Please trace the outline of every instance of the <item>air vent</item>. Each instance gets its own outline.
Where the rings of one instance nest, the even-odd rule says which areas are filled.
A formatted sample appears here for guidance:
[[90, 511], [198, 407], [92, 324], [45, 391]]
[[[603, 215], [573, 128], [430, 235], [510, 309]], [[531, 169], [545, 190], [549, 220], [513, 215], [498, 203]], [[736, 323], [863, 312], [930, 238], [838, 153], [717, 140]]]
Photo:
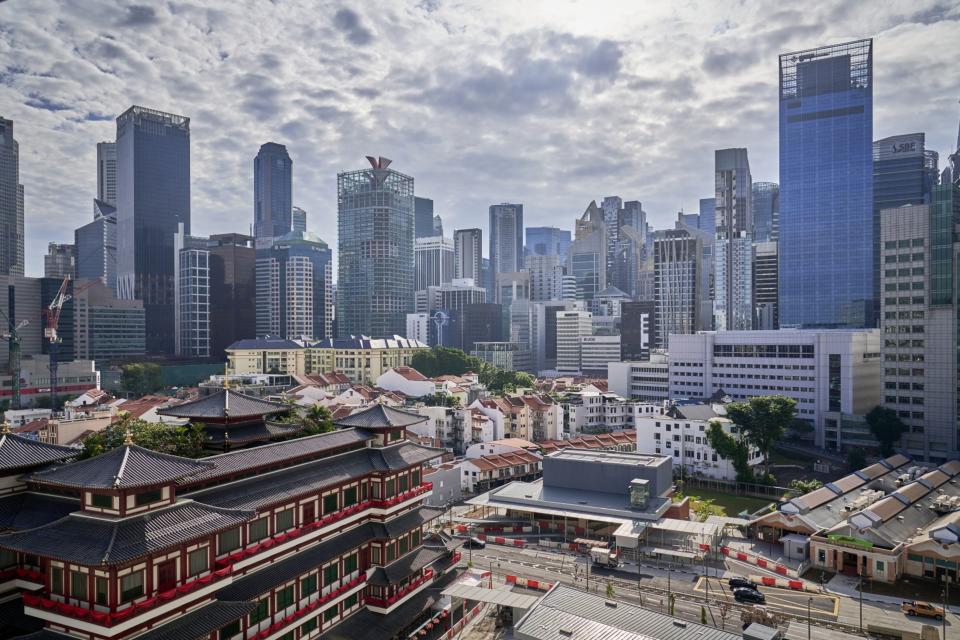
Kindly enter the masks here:
[[674, 620], [673, 623], [674, 626], [679, 627], [685, 629], [687, 628], [687, 623], [683, 621], [679, 620]]
[[617, 608], [618, 604], [616, 601], [609, 600], [605, 600], [605, 606], [613, 608]]
[[572, 637], [574, 634], [573, 630], [562, 628], [561, 627], [558, 631], [560, 635], [567, 637]]

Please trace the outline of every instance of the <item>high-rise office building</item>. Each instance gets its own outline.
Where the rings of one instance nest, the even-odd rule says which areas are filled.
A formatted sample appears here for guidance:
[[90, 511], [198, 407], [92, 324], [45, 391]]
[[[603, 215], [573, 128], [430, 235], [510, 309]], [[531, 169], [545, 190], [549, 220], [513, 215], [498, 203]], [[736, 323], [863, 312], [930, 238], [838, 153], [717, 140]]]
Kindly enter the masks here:
[[175, 353], [180, 356], [195, 358], [206, 358], [210, 356], [211, 319], [210, 314], [210, 255], [207, 246], [207, 239], [189, 236], [181, 231], [175, 237], [174, 245], [175, 321]]
[[561, 264], [565, 263], [566, 254], [571, 242], [571, 234], [569, 230], [552, 227], [529, 227], [525, 229], [526, 238], [525, 251], [526, 255], [556, 255], [560, 257]]
[[299, 232], [307, 232], [307, 212], [302, 208], [294, 206], [292, 209], [291, 218], [291, 230]]
[[461, 318], [460, 324], [462, 349], [467, 352], [472, 352], [476, 343], [489, 342], [503, 342], [503, 312], [500, 304], [492, 303], [472, 303], [464, 305], [460, 314]]
[[762, 243], [772, 241], [777, 241], [779, 233], [779, 184], [771, 182], [754, 182], [752, 186], [753, 232], [753, 242]]
[[505, 310], [513, 302], [519, 300], [530, 300], [531, 292], [531, 280], [530, 273], [526, 271], [517, 271], [497, 274], [496, 291], [496, 302], [504, 306]]
[[938, 153], [925, 149], [925, 133], [914, 133], [888, 137], [874, 142], [872, 151], [873, 167], [874, 207], [879, 217], [880, 210], [898, 207], [909, 204], [919, 204], [930, 203], [933, 189], [939, 181]]
[[582, 338], [592, 336], [592, 316], [590, 312], [575, 310], [556, 312], [556, 370], [561, 373], [580, 373], [581, 366]]
[[635, 302], [623, 301], [620, 306], [621, 359], [625, 361], [649, 360], [655, 332], [654, 326], [655, 306], [652, 301]]
[[524, 237], [523, 216], [523, 205], [505, 203], [489, 206], [489, 253], [493, 281], [495, 282], [496, 274], [500, 273], [520, 271], [523, 267], [523, 241]]
[[433, 219], [432, 234], [434, 236], [443, 236], [443, 228], [442, 219], [440, 215], [435, 215]]
[[782, 326], [853, 327], [873, 326], [875, 318], [875, 223], [873, 209], [872, 143], [872, 40], [868, 39], [780, 55], [779, 149], [780, 195], [779, 246], [780, 266], [780, 322]]
[[99, 142], [97, 146], [97, 199], [115, 206], [117, 198], [117, 151], [115, 142]]
[[0, 118], [0, 275], [24, 275], [24, 190], [19, 181], [19, 150], [18, 143], [13, 136], [13, 121]]
[[112, 290], [100, 281], [94, 282], [79, 280], [75, 282], [76, 293], [73, 301], [74, 309], [74, 335], [75, 355], [77, 359], [108, 363], [114, 359], [126, 359], [145, 355], [146, 350], [145, 309], [142, 301], [133, 299], [117, 299]]
[[117, 283], [117, 227], [116, 208], [108, 203], [94, 199], [94, 220], [76, 229], [74, 233], [76, 256], [76, 279], [100, 279], [111, 291], [115, 292]]
[[595, 201], [591, 201], [583, 214], [576, 222], [575, 239], [568, 250], [566, 272], [576, 279], [576, 299], [590, 301], [596, 293], [607, 287], [607, 237], [603, 211], [597, 206]]
[[607, 196], [602, 199], [600, 207], [603, 213], [603, 220], [606, 238], [607, 280], [612, 280], [614, 269], [614, 262], [616, 253], [616, 249], [619, 238], [620, 223], [623, 209], [623, 200], [618, 196]]
[[256, 305], [250, 303], [256, 299], [256, 255], [253, 237], [246, 235], [229, 233], [211, 235], [208, 242], [210, 277], [210, 323], [211, 327], [210, 352], [212, 357], [219, 360], [225, 357], [225, 349], [235, 341], [256, 335]]
[[525, 270], [529, 273], [530, 285], [530, 300], [536, 301], [562, 300], [564, 270], [561, 260], [561, 256], [555, 254], [545, 255], [530, 254], [525, 257]]
[[773, 241], [755, 243], [753, 247], [753, 305], [754, 311], [753, 328], [760, 330], [770, 330], [779, 328], [778, 304], [779, 284], [778, 242]]
[[[57, 353], [56, 358], [57, 362], [69, 362], [75, 359], [75, 325], [74, 312], [75, 302], [73, 298], [75, 281], [71, 280], [67, 284], [65, 291], [67, 298], [60, 310], [57, 332], [58, 343], [56, 349]], [[51, 303], [58, 294], [63, 283], [63, 277], [42, 277], [40, 281], [41, 309], [48, 309]], [[45, 354], [51, 354], [51, 343], [45, 339], [41, 343], [41, 351]], [[45, 328], [45, 323], [37, 322], [36, 330], [42, 334]]]
[[432, 199], [418, 197], [414, 197], [414, 204], [415, 230], [415, 237], [428, 237], [434, 235], [433, 229], [434, 221], [434, 203]]
[[714, 250], [715, 272], [714, 305], [714, 325], [717, 330], [742, 330], [751, 329], [753, 324], [752, 282], [752, 231], [753, 223], [752, 200], [752, 182], [748, 159], [747, 148], [735, 148], [715, 151], [715, 213], [716, 235]]
[[431, 286], [438, 286], [452, 281], [454, 277], [454, 243], [451, 239], [440, 236], [416, 237], [414, 245], [415, 271], [415, 290], [424, 290]]
[[715, 236], [716, 231], [715, 222], [715, 198], [703, 198], [699, 200], [699, 228], [707, 233], [711, 236]]
[[883, 404], [896, 412], [909, 429], [900, 439], [900, 446], [912, 456], [937, 463], [958, 457], [957, 394], [958, 299], [956, 289], [956, 275], [960, 259], [960, 244], [954, 240], [954, 228], [960, 216], [957, 200], [960, 190], [949, 184], [932, 188], [932, 204], [903, 206], [881, 210], [881, 322], [883, 341]]
[[683, 230], [665, 230], [654, 242], [654, 259], [655, 289], [654, 293], [655, 313], [654, 325], [655, 329], [654, 343], [657, 348], [668, 349], [670, 334], [690, 334], [703, 329], [703, 296], [701, 275], [702, 267], [702, 240]]
[[259, 245], [268, 248], [273, 238], [283, 236], [292, 231], [292, 161], [284, 145], [270, 142], [262, 144], [254, 160], [254, 236]]
[[[333, 307], [332, 300], [332, 255], [327, 243], [309, 232], [292, 232], [275, 239], [271, 248], [257, 248], [256, 271], [256, 332], [258, 336], [272, 335], [292, 339], [304, 338], [314, 340], [332, 338]], [[406, 316], [402, 329], [406, 328]]]
[[381, 337], [403, 334], [406, 327], [406, 313], [414, 311], [414, 179], [389, 168], [390, 159], [368, 157], [371, 168], [338, 174], [338, 209], [339, 267], [338, 288], [337, 331], [340, 336], [361, 335]]
[[482, 229], [472, 228], [470, 229], [460, 229], [454, 231], [454, 278], [459, 279], [469, 278], [474, 280], [475, 284], [479, 286], [485, 286], [482, 277]]
[[557, 314], [563, 311], [575, 310], [580, 303], [575, 302], [572, 300], [537, 302], [532, 303], [530, 331], [530, 340], [533, 357], [533, 366], [535, 371], [548, 371], [557, 369]]
[[75, 278], [76, 248], [75, 244], [70, 244], [54, 243], [52, 242], [48, 244], [48, 251], [44, 258], [44, 277], [49, 278], [56, 278], [62, 281], [64, 277]]
[[453, 348], [463, 348], [463, 332], [466, 310], [471, 305], [486, 303], [487, 290], [474, 284], [469, 280], [455, 280], [450, 283], [439, 286], [431, 286], [426, 290], [425, 310], [430, 318], [428, 333], [430, 338], [427, 342], [431, 345], [441, 344]]
[[142, 299], [146, 318], [146, 343], [148, 353], [174, 354], [174, 236], [182, 223], [185, 234], [190, 234], [190, 118], [133, 105], [117, 118], [117, 294], [120, 299]]

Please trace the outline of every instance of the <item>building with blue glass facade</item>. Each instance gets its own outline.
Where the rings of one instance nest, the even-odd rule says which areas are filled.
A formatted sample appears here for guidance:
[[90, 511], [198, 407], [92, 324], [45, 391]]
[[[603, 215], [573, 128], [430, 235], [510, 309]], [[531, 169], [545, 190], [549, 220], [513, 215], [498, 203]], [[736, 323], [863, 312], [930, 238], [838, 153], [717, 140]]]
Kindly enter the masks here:
[[254, 161], [254, 198], [255, 202], [254, 235], [255, 239], [268, 247], [273, 238], [285, 235], [292, 230], [292, 161], [284, 145], [269, 142], [262, 145]]
[[716, 231], [715, 226], [715, 198], [703, 198], [699, 200], [699, 215], [698, 228], [707, 232], [710, 236], [714, 236]]
[[415, 197], [414, 209], [415, 221], [415, 237], [429, 237], [434, 235], [433, 229], [434, 225], [434, 200], [421, 197]]
[[752, 186], [753, 228], [753, 241], [758, 244], [778, 240], [779, 226], [780, 191], [778, 183], [768, 182], [754, 182]]
[[873, 203], [872, 140], [872, 39], [850, 42], [780, 55], [779, 160], [780, 182], [779, 261], [780, 325], [786, 327], [867, 327], [875, 325], [876, 296], [876, 227]]
[[572, 241], [570, 231], [553, 227], [529, 227], [525, 230], [526, 238], [526, 244], [525, 249], [526, 255], [535, 255], [540, 256], [555, 255], [560, 257], [560, 263], [565, 262], [566, 253]]

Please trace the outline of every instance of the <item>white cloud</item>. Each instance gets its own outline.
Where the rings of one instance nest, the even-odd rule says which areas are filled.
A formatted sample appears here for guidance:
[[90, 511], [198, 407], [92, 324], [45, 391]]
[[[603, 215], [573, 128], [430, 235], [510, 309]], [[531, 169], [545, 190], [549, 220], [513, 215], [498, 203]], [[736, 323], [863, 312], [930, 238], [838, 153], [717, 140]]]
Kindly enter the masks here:
[[397, 169], [416, 177], [417, 193], [434, 198], [447, 230], [484, 221], [488, 204], [507, 200], [524, 202], [527, 225], [550, 224], [568, 227], [590, 199], [612, 194], [641, 200], [657, 226], [669, 226], [679, 207], [695, 208], [698, 198], [711, 195], [713, 148], [748, 146], [755, 180], [777, 180], [777, 52], [868, 36], [875, 37], [875, 137], [924, 130], [930, 147], [946, 153], [955, 142], [960, 91], [960, 9], [944, 2], [821, 3], [802, 12], [772, 11], [768, 2], [716, 3], [530, 2], [491, 1], [482, 3], [428, 2], [320, 5], [306, 0], [266, 2], [64, 2], [12, 0], [0, 6], [0, 115], [13, 119], [21, 150], [21, 179], [26, 188], [28, 273], [40, 274], [46, 241], [71, 241], [73, 229], [89, 219], [95, 186], [95, 142], [114, 138], [113, 117], [134, 103], [191, 116], [194, 233], [248, 229], [252, 219], [252, 157], [268, 139], [286, 144], [294, 160], [294, 201], [309, 211], [309, 227], [335, 247], [335, 172], [364, 166], [364, 154], [391, 156]]

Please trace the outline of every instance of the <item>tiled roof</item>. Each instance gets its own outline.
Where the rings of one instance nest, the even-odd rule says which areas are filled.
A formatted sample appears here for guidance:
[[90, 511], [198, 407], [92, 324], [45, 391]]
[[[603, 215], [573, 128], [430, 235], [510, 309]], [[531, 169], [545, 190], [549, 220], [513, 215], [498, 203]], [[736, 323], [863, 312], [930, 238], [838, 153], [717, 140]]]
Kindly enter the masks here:
[[124, 445], [101, 455], [76, 462], [61, 465], [33, 473], [28, 477], [28, 481], [44, 485], [70, 488], [107, 489], [127, 489], [168, 484], [212, 467], [210, 463], [152, 451], [136, 445]]
[[255, 608], [255, 603], [218, 600], [185, 614], [178, 614], [171, 620], [166, 622], [160, 626], [141, 635], [137, 636], [137, 640], [194, 640], [199, 637], [206, 637], [211, 633], [244, 616]]
[[378, 428], [406, 427], [425, 422], [429, 418], [417, 414], [392, 408], [381, 404], [375, 404], [368, 408], [336, 421], [336, 425], [343, 427]]
[[180, 484], [187, 486], [229, 476], [243, 474], [252, 470], [267, 467], [290, 466], [322, 456], [331, 451], [345, 447], [358, 446], [373, 438], [371, 434], [361, 430], [344, 429], [330, 432], [226, 453], [203, 458], [202, 461], [214, 465], [211, 469], [199, 472]]
[[430, 379], [425, 376], [413, 367], [405, 366], [397, 366], [392, 369], [392, 371], [409, 381], [430, 381]]
[[226, 350], [268, 350], [299, 349], [304, 348], [302, 345], [295, 341], [282, 338], [268, 336], [263, 338], [247, 339], [238, 340], [227, 347]]
[[222, 425], [206, 425], [207, 444], [222, 445], [226, 441], [233, 444], [242, 444], [285, 437], [303, 431], [304, 425], [295, 423], [291, 424], [272, 422], [258, 422], [239, 425]]
[[443, 515], [444, 510], [430, 507], [419, 507], [385, 522], [369, 522], [374, 528], [373, 534], [375, 539], [385, 539], [394, 538], [415, 528], [432, 521]]
[[44, 526], [19, 532], [0, 535], [0, 548], [8, 549], [88, 566], [121, 564], [234, 527], [251, 519], [255, 513], [213, 507], [186, 500], [165, 509], [149, 512], [139, 516], [115, 520], [92, 517], [75, 513]]
[[244, 418], [261, 417], [288, 411], [289, 407], [283, 404], [265, 400], [244, 394], [228, 389], [224, 389], [199, 399], [158, 410], [159, 415], [196, 419], [213, 418]]
[[30, 492], [18, 492], [0, 498], [0, 531], [16, 531], [35, 528], [57, 520], [79, 509], [79, 502], [74, 499]]
[[4, 472], [34, 467], [73, 457], [77, 454], [78, 450], [64, 446], [44, 443], [14, 434], [0, 434], [0, 472]]
[[14, 433], [20, 434], [27, 433], [34, 433], [45, 430], [49, 422], [47, 418], [41, 418], [29, 421], [15, 428], [14, 429]]
[[158, 407], [167, 405], [173, 402], [172, 398], [164, 396], [148, 395], [137, 399], [127, 400], [123, 402], [118, 406], [118, 410], [124, 412], [128, 413], [133, 417], [140, 417], [149, 411]]
[[425, 547], [420, 547], [385, 567], [376, 567], [368, 579], [368, 583], [374, 585], [383, 585], [396, 584], [407, 578], [412, 574], [421, 570], [446, 554], [445, 550], [432, 549]]

